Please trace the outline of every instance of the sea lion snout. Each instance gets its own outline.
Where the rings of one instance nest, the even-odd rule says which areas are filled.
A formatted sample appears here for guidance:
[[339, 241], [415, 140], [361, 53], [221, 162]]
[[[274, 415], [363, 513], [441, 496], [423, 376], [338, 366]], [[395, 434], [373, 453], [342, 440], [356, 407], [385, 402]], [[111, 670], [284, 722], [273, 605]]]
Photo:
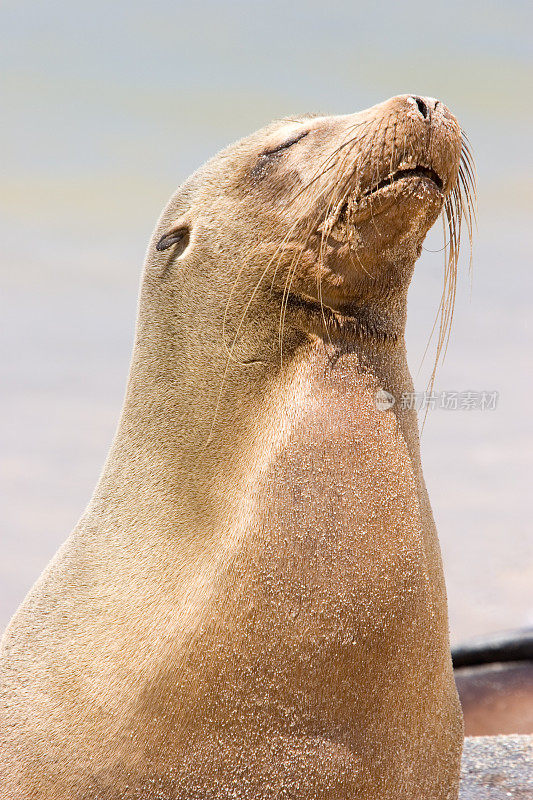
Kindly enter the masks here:
[[379, 106], [375, 107], [382, 114], [376, 114], [375, 124], [383, 129], [383, 144], [382, 159], [384, 163], [389, 159], [390, 163], [389, 172], [392, 173], [394, 167], [401, 172], [418, 168], [429, 170], [434, 174], [425, 176], [432, 178], [445, 196], [449, 195], [455, 185], [461, 160], [462, 150], [462, 134], [459, 122], [447, 106], [436, 98], [408, 94], [395, 96]]
[[419, 112], [424, 119], [427, 119], [430, 115], [432, 107], [433, 109], [437, 101], [431, 98], [424, 98], [417, 96], [413, 95], [410, 99], [415, 103]]
[[415, 106], [416, 106], [417, 112], [421, 115], [423, 119], [431, 119], [431, 115], [436, 109], [439, 101], [434, 98], [428, 97], [423, 97], [416, 95], [407, 96], [407, 102]]

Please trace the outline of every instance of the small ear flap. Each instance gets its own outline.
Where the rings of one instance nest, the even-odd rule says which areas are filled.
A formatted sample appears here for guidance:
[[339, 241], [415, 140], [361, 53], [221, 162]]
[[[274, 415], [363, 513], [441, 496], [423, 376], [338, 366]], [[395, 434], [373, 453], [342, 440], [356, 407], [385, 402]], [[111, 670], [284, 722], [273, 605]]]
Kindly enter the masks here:
[[158, 251], [163, 251], [178, 243], [182, 243], [182, 251], [184, 250], [188, 242], [189, 236], [189, 228], [185, 225], [177, 225], [162, 236], [155, 246]]

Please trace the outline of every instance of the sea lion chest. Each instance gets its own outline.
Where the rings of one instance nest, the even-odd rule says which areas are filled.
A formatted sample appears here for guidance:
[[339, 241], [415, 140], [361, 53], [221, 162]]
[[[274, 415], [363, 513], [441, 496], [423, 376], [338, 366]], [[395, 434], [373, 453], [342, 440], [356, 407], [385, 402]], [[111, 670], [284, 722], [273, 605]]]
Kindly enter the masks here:
[[298, 727], [315, 728], [318, 719], [327, 717], [333, 726], [353, 724], [354, 704], [359, 703], [358, 713], [371, 714], [372, 699], [368, 689], [375, 681], [385, 699], [411, 657], [422, 627], [431, 628], [431, 600], [416, 478], [402, 430], [394, 413], [377, 410], [374, 397], [378, 386], [373, 376], [328, 368], [313, 371], [297, 392], [285, 391], [287, 400], [270, 426], [270, 432], [285, 428], [268, 462], [255, 486], [252, 521], [213, 598], [212, 614], [217, 626], [216, 637], [206, 625], [202, 635], [218, 644], [212, 667], [213, 685], [222, 689], [215, 702], [220, 716], [220, 697], [226, 697], [228, 713], [263, 718], [268, 725], [298, 718]]

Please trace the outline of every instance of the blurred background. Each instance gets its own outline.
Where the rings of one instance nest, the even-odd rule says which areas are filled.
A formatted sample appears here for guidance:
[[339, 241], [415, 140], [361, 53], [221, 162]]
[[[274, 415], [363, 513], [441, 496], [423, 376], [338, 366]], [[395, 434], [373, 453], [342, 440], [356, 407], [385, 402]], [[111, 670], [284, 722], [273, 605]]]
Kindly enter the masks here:
[[[533, 5], [519, 0], [423, 2], [412, 0], [365, 3], [334, 0], [206, 0], [188, 4], [181, 0], [68, 2], [4, 0], [0, 8], [2, 94], [0, 263], [3, 281], [1, 450], [2, 482], [0, 576], [0, 630], [78, 519], [96, 483], [120, 411], [134, 331], [138, 283], [147, 241], [158, 215], [178, 183], [217, 150], [275, 118], [300, 112], [351, 113], [399, 93], [410, 92], [437, 97], [449, 105], [469, 135], [478, 167], [479, 217], [470, 287], [467, 243], [462, 256], [455, 323], [447, 357], [436, 378], [436, 391], [498, 391], [495, 410], [432, 410], [422, 436], [422, 460], [443, 549], [449, 594], [452, 640], [533, 622], [533, 546], [531, 533], [532, 401], [532, 144], [533, 104], [531, 100]], [[432, 348], [419, 370], [440, 298], [443, 270], [442, 235], [439, 223], [429, 236], [410, 291], [408, 341], [411, 367], [418, 391], [425, 390], [433, 359]]]

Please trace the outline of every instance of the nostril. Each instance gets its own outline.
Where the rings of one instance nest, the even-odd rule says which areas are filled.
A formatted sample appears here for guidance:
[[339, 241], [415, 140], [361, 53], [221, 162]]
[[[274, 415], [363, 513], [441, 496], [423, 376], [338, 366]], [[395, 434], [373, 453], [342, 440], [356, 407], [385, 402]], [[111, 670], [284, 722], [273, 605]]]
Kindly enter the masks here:
[[413, 98], [415, 101], [417, 106], [420, 113], [424, 118], [425, 120], [429, 115], [429, 111], [427, 106], [423, 99], [419, 97], [415, 97]]

